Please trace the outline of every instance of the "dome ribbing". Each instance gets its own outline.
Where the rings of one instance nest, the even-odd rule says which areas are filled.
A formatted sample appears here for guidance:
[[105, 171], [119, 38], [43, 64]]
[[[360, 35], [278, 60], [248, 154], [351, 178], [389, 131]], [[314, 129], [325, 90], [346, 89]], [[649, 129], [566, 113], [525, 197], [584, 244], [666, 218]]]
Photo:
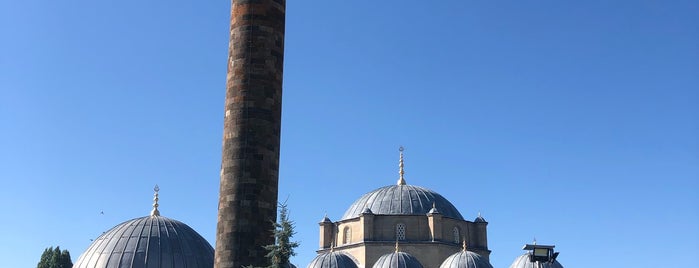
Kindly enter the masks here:
[[448, 257], [440, 266], [440, 268], [493, 268], [493, 266], [489, 263], [487, 259], [479, 254], [469, 251], [461, 251]]
[[319, 255], [315, 257], [307, 267], [308, 268], [357, 268], [357, 265], [353, 259], [349, 256], [343, 253], [337, 252], [327, 252]]
[[409, 185], [390, 185], [375, 190], [364, 195], [355, 201], [347, 210], [343, 215], [342, 220], [358, 217], [366, 208], [370, 209], [375, 215], [425, 215], [434, 207], [445, 217], [464, 220], [459, 211], [445, 198], [441, 195], [431, 190], [417, 186]]
[[373, 268], [423, 268], [422, 264], [413, 256], [407, 253], [403, 252], [395, 252], [383, 255], [377, 260], [373, 266]]
[[[563, 266], [556, 260], [555, 259], [553, 263], [547, 262], [539, 262], [533, 263], [530, 259], [530, 254], [532, 253], [527, 253], [520, 256], [511, 264], [510, 268], [528, 268], [532, 267], [549, 268], [563, 268]], [[536, 263], [540, 263], [540, 266], [537, 266]]]
[[77, 268], [134, 267], [165, 267], [182, 268], [213, 267], [214, 251], [208, 242], [190, 227], [179, 221], [155, 215], [130, 220], [117, 225], [97, 238], [78, 259], [73, 267]]

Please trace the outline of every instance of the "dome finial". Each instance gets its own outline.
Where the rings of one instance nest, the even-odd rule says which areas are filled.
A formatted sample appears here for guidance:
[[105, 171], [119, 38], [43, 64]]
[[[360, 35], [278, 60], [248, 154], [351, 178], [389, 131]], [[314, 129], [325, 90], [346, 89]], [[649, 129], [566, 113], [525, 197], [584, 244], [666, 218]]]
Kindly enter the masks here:
[[397, 183], [397, 185], [405, 185], [406, 183], [404, 179], [404, 165], [403, 154], [404, 148], [405, 147], [401, 146], [399, 148], [400, 155], [399, 164], [399, 179]]
[[533, 241], [533, 245], [536, 245], [537, 244], [536, 237], [534, 237]]
[[159, 199], [159, 186], [156, 184], [154, 188], [153, 208], [150, 214], [150, 216], [160, 216], [160, 213], [158, 209], [159, 205], [158, 203]]
[[462, 249], [463, 251], [467, 251], [467, 243], [465, 237], [463, 238]]
[[398, 239], [396, 239], [395, 248], [395, 252], [398, 253], [399, 251], [399, 243]]

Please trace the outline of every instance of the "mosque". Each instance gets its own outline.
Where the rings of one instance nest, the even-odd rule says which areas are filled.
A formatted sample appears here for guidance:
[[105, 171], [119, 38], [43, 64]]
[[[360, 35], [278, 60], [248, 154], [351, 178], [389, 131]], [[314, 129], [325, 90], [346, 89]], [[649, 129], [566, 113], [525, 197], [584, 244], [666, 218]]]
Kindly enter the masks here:
[[[382, 187], [366, 193], [353, 202], [338, 221], [333, 221], [326, 216], [319, 222], [320, 230], [318, 254], [306, 268], [493, 268], [489, 261], [490, 252], [487, 239], [487, 221], [479, 214], [472, 221], [466, 220], [455, 206], [447, 199], [438, 193], [423, 187], [408, 184], [404, 177], [403, 151], [401, 147], [399, 158], [399, 178], [395, 184]], [[80, 256], [74, 265], [75, 268], [93, 268], [180, 267], [185, 268], [214, 267], [214, 249], [205, 239], [189, 226], [177, 220], [161, 216], [159, 210], [159, 188], [156, 186], [150, 215], [129, 220], [119, 224], [99, 236]], [[558, 253], [553, 251], [554, 246], [525, 244], [526, 253], [516, 258], [509, 268], [560, 268], [564, 267], [556, 260]]]
[[[490, 251], [487, 244], [487, 221], [479, 215], [472, 221], [467, 221], [451, 202], [438, 193], [423, 187], [407, 184], [404, 175], [403, 150], [401, 146], [399, 161], [399, 178], [395, 184], [379, 188], [363, 195], [348, 208], [340, 220], [333, 222], [326, 216], [320, 223], [320, 254], [317, 258], [323, 259], [332, 256], [346, 255], [364, 267], [382, 267], [381, 263], [392, 264], [388, 259], [396, 259], [415, 263], [419, 267], [438, 267], [449, 258], [455, 266], [461, 260], [476, 264], [476, 267], [492, 267], [488, 262]], [[324, 266], [310, 267], [308, 268], [320, 268]], [[314, 260], [314, 264], [322, 263]], [[456, 257], [455, 253], [463, 256]]]
[[[202, 267], [239, 268], [246, 266], [267, 267], [266, 251], [262, 246], [274, 243], [273, 224], [276, 218], [281, 121], [281, 107], [286, 0], [233, 0], [231, 8], [231, 21], [226, 92], [219, 200], [215, 250], [202, 236], [184, 223], [160, 215], [158, 208], [158, 186], [155, 190], [153, 209], [149, 215], [125, 221], [108, 230], [92, 242], [73, 265], [77, 268], [198, 268]], [[399, 177], [397, 183], [376, 189], [358, 198], [346, 211], [340, 220], [333, 221], [326, 216], [321, 221], [318, 254], [306, 268], [491, 268], [487, 232], [488, 222], [479, 215], [472, 220], [467, 220], [447, 198], [427, 188], [408, 184], [404, 178], [402, 149], [399, 164]], [[510, 268], [562, 268], [552, 246], [529, 244], [522, 249], [528, 251], [514, 260]]]
[[[326, 216], [319, 222], [320, 233], [318, 254], [306, 268], [472, 268], [493, 268], [489, 261], [490, 253], [487, 238], [487, 222], [480, 214], [471, 221], [465, 219], [456, 207], [447, 199], [438, 193], [423, 187], [407, 184], [404, 174], [403, 150], [401, 146], [399, 160], [399, 177], [397, 183], [373, 190], [361, 196], [347, 209], [342, 218], [334, 222]], [[554, 246], [532, 244], [524, 247], [528, 252], [518, 257], [509, 268], [563, 268], [557, 260], [558, 253], [553, 251]]]

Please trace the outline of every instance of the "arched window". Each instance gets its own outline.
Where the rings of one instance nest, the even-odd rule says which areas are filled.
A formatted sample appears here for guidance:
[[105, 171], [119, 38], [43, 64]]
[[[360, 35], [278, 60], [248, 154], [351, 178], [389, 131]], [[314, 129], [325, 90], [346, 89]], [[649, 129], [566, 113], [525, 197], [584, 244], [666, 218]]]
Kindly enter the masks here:
[[349, 244], [351, 241], [351, 229], [349, 227], [345, 227], [344, 230], [344, 237], [343, 244]]
[[453, 230], [453, 239], [454, 243], [460, 244], [458, 243], [462, 242], [460, 240], [460, 233], [458, 227], [454, 227]]
[[396, 225], [396, 239], [399, 240], [405, 240], [406, 229], [405, 224], [401, 223], [400, 223]]

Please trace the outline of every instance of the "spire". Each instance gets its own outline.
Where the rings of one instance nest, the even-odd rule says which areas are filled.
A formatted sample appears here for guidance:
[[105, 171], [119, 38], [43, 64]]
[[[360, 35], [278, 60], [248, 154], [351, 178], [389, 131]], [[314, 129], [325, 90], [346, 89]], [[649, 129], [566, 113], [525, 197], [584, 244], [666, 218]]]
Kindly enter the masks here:
[[327, 214], [328, 213], [325, 213], [323, 218], [320, 223], [330, 223], [332, 222], [329, 218]]
[[157, 184], [156, 184], [154, 188], [153, 208], [150, 214], [150, 216], [160, 216], [160, 213], [158, 209], [159, 205], [158, 203], [159, 197], [159, 188]]
[[404, 147], [400, 146], [399, 149], [400, 154], [399, 165], [399, 179], [397, 183], [397, 185], [405, 185], [406, 183], [404, 179], [404, 164], [403, 155]]
[[428, 211], [428, 215], [431, 214], [439, 214], [441, 213], [437, 210], [436, 205], [436, 204], [434, 201], [433, 204], [432, 208]]

